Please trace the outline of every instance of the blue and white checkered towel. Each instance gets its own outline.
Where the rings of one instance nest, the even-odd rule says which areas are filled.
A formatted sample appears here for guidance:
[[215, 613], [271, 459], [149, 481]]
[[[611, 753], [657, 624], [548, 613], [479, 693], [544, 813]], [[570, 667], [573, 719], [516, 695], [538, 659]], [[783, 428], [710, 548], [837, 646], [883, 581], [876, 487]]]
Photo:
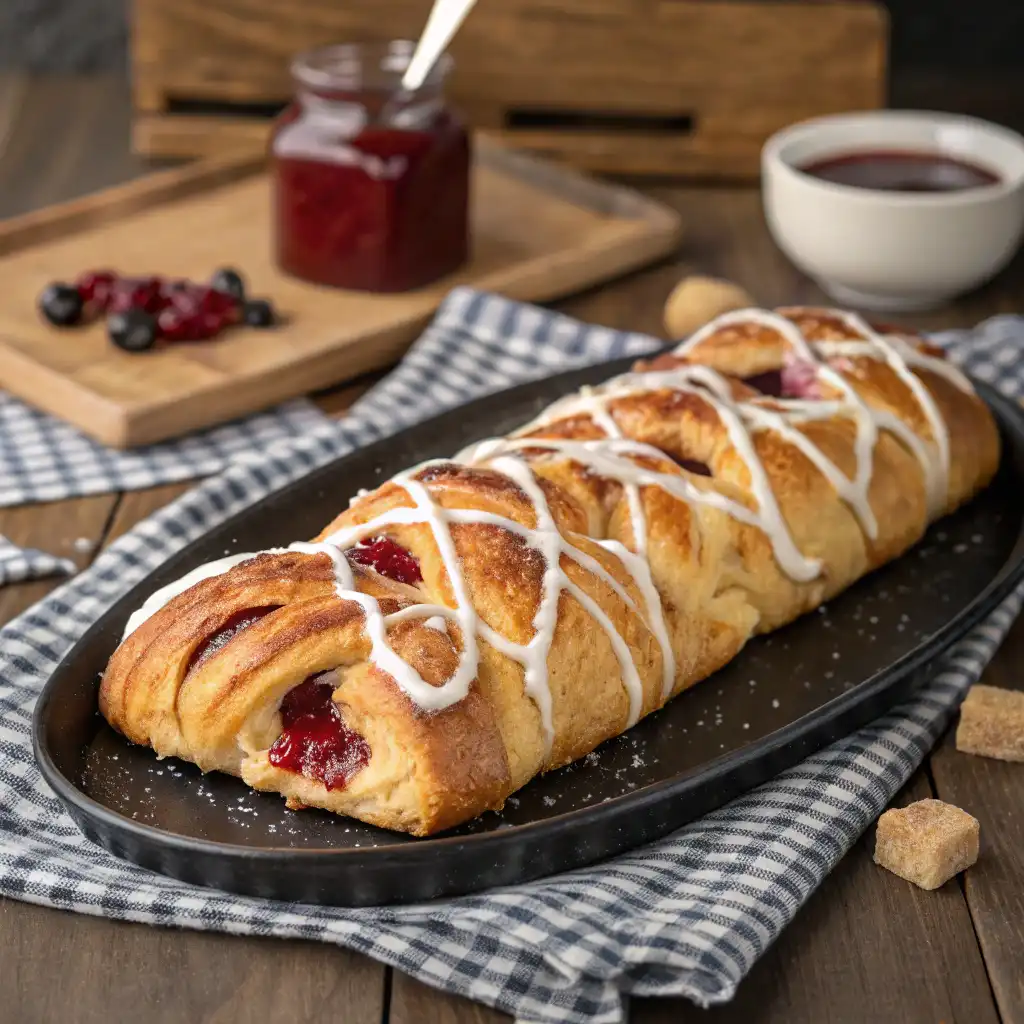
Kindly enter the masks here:
[[[67, 424], [0, 391], [0, 507], [4, 507], [145, 488], [209, 476], [224, 469], [233, 458], [260, 451], [277, 442], [302, 436], [331, 422], [313, 403], [305, 399], [289, 402], [269, 410], [172, 441], [124, 451], [108, 448]], [[25, 580], [75, 572], [74, 562], [32, 549], [23, 549], [0, 535], [0, 586]]]
[[[585, 363], [649, 351], [658, 343], [647, 337], [601, 329], [502, 299], [462, 290], [450, 296], [433, 325], [396, 371], [352, 409], [350, 417], [255, 457], [242, 458], [121, 538], [88, 570], [0, 632], [0, 894], [84, 913], [197, 929], [315, 939], [356, 948], [431, 984], [501, 1008], [526, 1021], [565, 1024], [618, 1024], [623, 1018], [623, 995], [686, 995], [702, 1006], [729, 1000], [743, 976], [921, 761], [942, 731], [967, 687], [977, 678], [1019, 610], [1024, 594], [1017, 594], [953, 650], [913, 700], [717, 812], [648, 847], [593, 867], [512, 888], [420, 906], [348, 909], [277, 903], [195, 888], [120, 861], [83, 839], [37, 773], [30, 747], [30, 718], [45, 676], [97, 615], [168, 556], [224, 518], [334, 457], [487, 391]], [[1024, 388], [1019, 357], [1024, 321], [1001, 317], [979, 332], [948, 337], [955, 355], [968, 369], [1018, 397]]]
[[204, 477], [223, 470], [231, 459], [242, 453], [264, 451], [269, 444], [299, 436], [328, 422], [328, 418], [309, 400], [299, 399], [260, 413], [175, 440], [124, 451], [106, 447], [67, 424], [0, 391], [0, 507], [145, 488]]
[[0, 585], [61, 574], [69, 575], [75, 571], [75, 563], [68, 559], [57, 557], [35, 549], [19, 547], [0, 534]]

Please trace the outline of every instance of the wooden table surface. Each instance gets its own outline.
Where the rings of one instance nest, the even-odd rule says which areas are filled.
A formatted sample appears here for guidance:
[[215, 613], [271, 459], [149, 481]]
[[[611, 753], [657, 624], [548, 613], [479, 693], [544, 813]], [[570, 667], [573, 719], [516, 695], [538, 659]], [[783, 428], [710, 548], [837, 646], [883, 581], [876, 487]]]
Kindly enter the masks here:
[[[632, 1024], [707, 1021], [735, 1024], [869, 1022], [880, 1024], [1024, 1024], [1024, 766], [959, 755], [947, 736], [897, 802], [935, 795], [964, 807], [981, 821], [982, 855], [978, 865], [937, 892], [925, 893], [872, 864], [873, 829], [856, 845], [744, 982], [734, 1002], [705, 1013], [683, 1000], [634, 1000], [629, 1014]], [[162, 930], [0, 900], [0, 1021], [175, 1024], [300, 1024], [491, 1024], [509, 1017], [433, 990], [366, 958], [325, 944]], [[127, 150], [127, 88], [115, 78], [70, 79], [0, 78], [0, 218], [134, 177], [148, 168]], [[685, 242], [674, 260], [558, 304], [559, 309], [594, 322], [659, 334], [662, 302], [675, 280], [691, 271], [725, 276], [743, 284], [763, 303], [819, 301], [820, 292], [782, 259], [767, 235], [756, 190], [659, 184], [648, 191], [682, 211], [687, 226]], [[84, 568], [98, 550], [185, 489], [165, 485], [151, 490], [0, 510], [0, 535], [68, 557]], [[1020, 257], [995, 283], [950, 307], [917, 319], [926, 327], [969, 325], [989, 315], [1024, 307], [1024, 258]], [[989, 670], [988, 682], [1019, 686], [1015, 665], [1024, 653], [1024, 625], [1019, 624]], [[40, 581], [0, 589], [0, 622], [6, 621], [45, 595], [57, 581]], [[369, 381], [321, 398], [330, 410], [342, 409]], [[79, 538], [89, 538], [93, 551], [82, 553]]]

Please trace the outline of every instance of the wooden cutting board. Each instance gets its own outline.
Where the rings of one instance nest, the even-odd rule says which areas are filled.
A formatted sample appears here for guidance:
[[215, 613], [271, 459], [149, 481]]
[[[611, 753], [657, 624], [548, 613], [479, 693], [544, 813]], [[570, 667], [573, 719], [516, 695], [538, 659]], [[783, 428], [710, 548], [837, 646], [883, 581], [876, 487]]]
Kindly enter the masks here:
[[[675, 249], [682, 229], [676, 213], [638, 194], [485, 142], [477, 146], [473, 182], [473, 255], [468, 265], [455, 275], [416, 292], [383, 296], [318, 287], [281, 275], [270, 256], [270, 187], [261, 160], [234, 156], [196, 163], [0, 224], [0, 387], [110, 445], [128, 447], [159, 441], [237, 417], [395, 362], [426, 324], [445, 294], [456, 285], [469, 285], [525, 300], [548, 301], [642, 265]], [[126, 274], [158, 274], [204, 280], [219, 266], [236, 266], [244, 272], [253, 295], [270, 297], [285, 321], [272, 331], [234, 327], [213, 341], [169, 346], [144, 354], [127, 354], [109, 342], [102, 321], [82, 328], [59, 330], [43, 322], [36, 309], [37, 296], [49, 281], [72, 279], [86, 269], [111, 268]]]

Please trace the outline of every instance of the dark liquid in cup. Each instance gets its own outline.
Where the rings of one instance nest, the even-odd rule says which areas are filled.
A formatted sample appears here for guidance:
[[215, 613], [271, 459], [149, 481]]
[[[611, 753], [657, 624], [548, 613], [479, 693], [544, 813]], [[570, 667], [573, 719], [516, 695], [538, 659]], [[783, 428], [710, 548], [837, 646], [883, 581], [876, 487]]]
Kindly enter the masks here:
[[833, 183], [862, 188], [901, 192], [956, 192], [995, 184], [1000, 181], [999, 176], [987, 168], [945, 155], [925, 152], [872, 150], [833, 155], [815, 160], [798, 168], [804, 173]]

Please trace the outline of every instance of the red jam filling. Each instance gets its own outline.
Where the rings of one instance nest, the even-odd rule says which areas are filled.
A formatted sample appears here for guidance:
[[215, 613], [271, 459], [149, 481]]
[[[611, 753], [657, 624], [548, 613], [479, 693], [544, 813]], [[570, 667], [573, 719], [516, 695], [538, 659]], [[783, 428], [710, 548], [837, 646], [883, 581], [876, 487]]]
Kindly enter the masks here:
[[694, 474], [708, 477], [712, 476], [710, 468], [707, 464], [696, 460], [685, 458], [674, 458], [675, 462], [684, 469]]
[[817, 369], [813, 363], [795, 359], [781, 368], [743, 378], [743, 383], [748, 387], [766, 396], [780, 398], [817, 399], [821, 397], [817, 376]]
[[[415, 129], [401, 129], [353, 118], [351, 129], [340, 112], [334, 124], [295, 105], [281, 117], [272, 147], [277, 262], [285, 272], [309, 281], [341, 288], [390, 293], [419, 288], [454, 271], [467, 260], [470, 147], [466, 129], [447, 110]], [[321, 107], [333, 101], [342, 106], [346, 96], [324, 98]]]
[[280, 709], [284, 730], [271, 747], [268, 756], [270, 764], [319, 781], [329, 790], [341, 788], [369, 762], [371, 751], [364, 738], [344, 724], [332, 697], [337, 681], [335, 672], [327, 672], [309, 678], [286, 694]]
[[672, 452], [663, 448], [658, 449], [669, 459], [677, 465], [689, 472], [698, 475], [708, 477], [713, 476], [710, 467], [705, 463], [701, 461], [689, 458], [678, 456]]
[[783, 397], [783, 382], [781, 370], [772, 370], [766, 372], [742, 378], [743, 383], [748, 387], [764, 395], [772, 397]]
[[266, 606], [240, 610], [230, 617], [220, 630], [206, 638], [194, 651], [186, 668], [187, 672], [200, 665], [221, 650], [233, 638], [280, 606]]
[[423, 580], [418, 562], [409, 551], [388, 537], [376, 537], [361, 542], [345, 552], [349, 559], [399, 583], [413, 585]]

